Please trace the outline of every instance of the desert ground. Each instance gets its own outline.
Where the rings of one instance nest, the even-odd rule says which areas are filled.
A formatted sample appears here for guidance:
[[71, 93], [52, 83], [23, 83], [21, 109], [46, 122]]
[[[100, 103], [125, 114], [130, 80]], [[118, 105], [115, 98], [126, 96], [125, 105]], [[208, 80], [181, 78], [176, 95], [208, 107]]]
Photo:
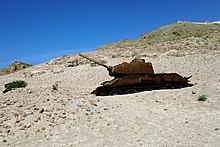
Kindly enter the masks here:
[[[104, 81], [112, 79], [105, 68], [101, 66], [91, 66], [87, 60], [82, 58], [77, 55], [70, 55], [51, 60], [51, 61], [34, 66], [18, 72], [0, 77], [0, 146], [23, 147], [61, 147], [59, 146], [101, 147], [118, 146], [116, 147], [161, 146], [193, 146], [198, 147], [205, 146], [216, 147], [220, 146], [220, 50], [195, 49], [180, 51], [173, 49], [162, 52], [157, 52], [156, 50], [144, 49], [135, 52], [131, 49], [125, 50], [118, 49], [109, 51], [96, 51], [87, 53], [83, 53], [94, 59], [107, 61], [106, 65], [116, 65], [123, 62], [129, 62], [136, 57], [142, 58], [147, 62], [152, 62], [154, 69], [156, 73], [177, 73], [183, 76], [188, 76], [192, 75], [191, 82], [195, 86], [179, 89], [171, 89], [147, 91], [133, 94], [112, 96], [96, 96], [89, 93]], [[5, 84], [16, 80], [24, 80], [28, 83], [28, 87], [15, 89], [6, 93], [2, 93]], [[209, 97], [206, 101], [198, 101], [198, 97], [205, 94]], [[71, 67], [65, 66], [69, 63], [75, 63], [76, 58], [81, 63]], [[53, 90], [53, 84], [58, 84], [58, 90]]]

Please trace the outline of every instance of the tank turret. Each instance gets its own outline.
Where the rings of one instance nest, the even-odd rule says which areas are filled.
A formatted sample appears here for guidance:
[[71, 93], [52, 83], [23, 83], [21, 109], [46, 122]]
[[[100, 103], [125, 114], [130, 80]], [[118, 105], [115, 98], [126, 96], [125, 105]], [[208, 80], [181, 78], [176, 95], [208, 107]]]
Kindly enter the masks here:
[[104, 67], [109, 71], [109, 75], [113, 77], [122, 77], [128, 75], [135, 75], [133, 74], [141, 75], [150, 74], [154, 74], [153, 67], [152, 68], [152, 63], [148, 62], [146, 64], [144, 59], [135, 59], [130, 62], [131, 63], [124, 62], [121, 64], [120, 64], [113, 66], [108, 66], [97, 61], [86, 56], [82, 54], [79, 54], [80, 56], [85, 58], [95, 63]]

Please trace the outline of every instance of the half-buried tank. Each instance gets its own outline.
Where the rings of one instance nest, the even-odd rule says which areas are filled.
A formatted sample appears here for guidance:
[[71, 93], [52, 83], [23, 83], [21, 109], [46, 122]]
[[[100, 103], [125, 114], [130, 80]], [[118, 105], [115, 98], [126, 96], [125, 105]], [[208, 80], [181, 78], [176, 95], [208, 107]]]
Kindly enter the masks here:
[[108, 70], [110, 76], [115, 77], [112, 80], [103, 82], [101, 87], [97, 87], [94, 91], [90, 92], [98, 96], [113, 95], [128, 94], [133, 93], [150, 90], [161, 89], [174, 89], [186, 87], [194, 85], [190, 83], [189, 78], [192, 76], [188, 77], [183, 77], [180, 75], [176, 73], [154, 73], [153, 67], [151, 62], [147, 62], [146, 63], [144, 59], [135, 59], [130, 62], [131, 63], [124, 62], [115, 66], [108, 66], [86, 56], [82, 54], [79, 54], [80, 56], [85, 58], [96, 63], [96, 64], [100, 65], [104, 67]]

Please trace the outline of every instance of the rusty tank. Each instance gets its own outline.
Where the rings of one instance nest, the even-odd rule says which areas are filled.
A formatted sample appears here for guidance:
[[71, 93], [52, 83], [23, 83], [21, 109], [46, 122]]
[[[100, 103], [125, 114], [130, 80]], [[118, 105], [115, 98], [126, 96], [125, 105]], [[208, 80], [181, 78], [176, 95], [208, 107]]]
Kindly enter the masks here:
[[114, 77], [112, 80], [103, 82], [102, 84], [93, 91], [90, 93], [97, 95], [97, 96], [112, 95], [128, 94], [133, 93], [150, 90], [159, 89], [174, 89], [186, 87], [190, 86], [194, 85], [190, 83], [189, 79], [191, 76], [187, 77], [183, 77], [180, 75], [176, 73], [154, 73], [153, 67], [151, 62], [147, 62], [146, 63], [144, 59], [136, 59], [136, 58], [129, 63], [125, 62], [122, 63], [115, 66], [108, 66], [86, 56], [82, 54], [79, 54], [80, 56], [89, 60], [95, 63], [104, 67], [108, 70], [110, 76]]

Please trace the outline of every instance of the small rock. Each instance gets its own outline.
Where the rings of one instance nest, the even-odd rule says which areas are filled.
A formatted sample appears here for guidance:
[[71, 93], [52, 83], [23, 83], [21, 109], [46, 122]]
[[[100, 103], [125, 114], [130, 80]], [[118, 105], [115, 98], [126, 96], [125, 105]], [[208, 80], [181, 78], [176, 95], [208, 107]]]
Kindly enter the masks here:
[[95, 100], [89, 100], [89, 103], [94, 106], [97, 106], [97, 104]]
[[33, 115], [33, 112], [29, 112], [24, 114], [23, 113], [23, 117], [26, 117], [30, 115]]
[[67, 117], [64, 115], [59, 115], [60, 118], [65, 119]]
[[31, 127], [31, 124], [27, 124], [29, 125], [25, 125], [25, 129], [26, 127], [27, 129]]
[[46, 128], [44, 127], [40, 128], [43, 130], [46, 130]]
[[18, 118], [15, 122], [15, 123], [19, 123], [20, 121]]
[[44, 112], [44, 108], [40, 109], [39, 113], [43, 113]]
[[216, 131], [220, 129], [219, 128], [215, 128]]
[[39, 130], [41, 129], [36, 129], [35, 131], [36, 133], [41, 131]]
[[23, 126], [19, 129], [21, 130], [25, 130], [25, 126]]
[[24, 106], [21, 104], [17, 106], [19, 107], [17, 108], [20, 108]]
[[39, 108], [34, 107], [33, 109], [35, 110], [39, 110]]
[[196, 92], [194, 91], [192, 91], [192, 94], [196, 94]]
[[3, 118], [4, 116], [5, 115], [1, 113], [0, 116], [0, 118]]
[[56, 125], [54, 124], [49, 124], [49, 126], [54, 127]]
[[34, 119], [34, 122], [37, 122], [42, 119], [39, 117], [38, 117]]
[[53, 114], [49, 112], [45, 112], [44, 114], [49, 117], [53, 116], [51, 115]]
[[95, 111], [95, 109], [91, 108], [90, 109], [91, 114], [93, 114]]
[[3, 139], [3, 142], [7, 142], [7, 140], [5, 139]]
[[80, 104], [76, 104], [77, 107], [81, 107], [81, 105]]

